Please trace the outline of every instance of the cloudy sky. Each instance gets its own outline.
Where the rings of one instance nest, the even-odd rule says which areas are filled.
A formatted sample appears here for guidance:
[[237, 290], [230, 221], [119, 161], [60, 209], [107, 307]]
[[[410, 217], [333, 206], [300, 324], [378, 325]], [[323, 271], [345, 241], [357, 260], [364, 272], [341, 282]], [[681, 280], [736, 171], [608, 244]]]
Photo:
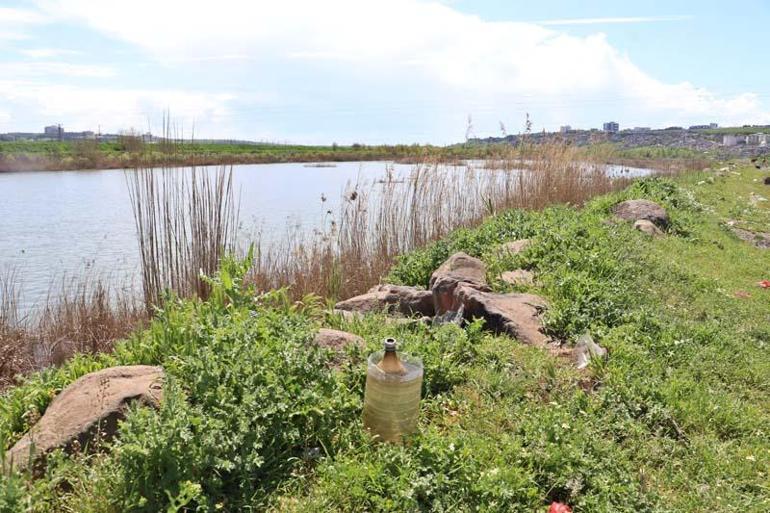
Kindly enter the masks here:
[[536, 129], [556, 130], [562, 124], [588, 128], [613, 119], [625, 126], [661, 126], [716, 122], [722, 125], [770, 122], [770, 58], [765, 39], [770, 20], [770, 1], [748, 0], [733, 4], [708, 0], [631, 2], [576, 0], [505, 1], [485, 0], [303, 0], [299, 1], [197, 0], [0, 0], [0, 131], [40, 131], [45, 124], [62, 123], [66, 129], [111, 132], [130, 128], [159, 131], [163, 114], [168, 110], [182, 132], [198, 136], [305, 143], [454, 142], [464, 139], [470, 116], [474, 135], [481, 136], [520, 132], [528, 112]]

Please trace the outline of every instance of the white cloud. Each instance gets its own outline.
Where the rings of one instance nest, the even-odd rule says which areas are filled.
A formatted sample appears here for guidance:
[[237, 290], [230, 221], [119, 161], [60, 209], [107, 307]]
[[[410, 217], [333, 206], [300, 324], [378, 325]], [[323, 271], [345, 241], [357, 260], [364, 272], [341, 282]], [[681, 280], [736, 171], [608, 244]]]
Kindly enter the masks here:
[[184, 135], [189, 136], [192, 123], [198, 119], [206, 119], [213, 125], [220, 123], [229, 113], [228, 103], [233, 99], [233, 95], [197, 93], [172, 89], [165, 90], [145, 89], [117, 89], [52, 85], [12, 80], [0, 80], [0, 109], [13, 108], [36, 112], [46, 122], [63, 122], [69, 125], [76, 124], [77, 128], [94, 130], [101, 125], [102, 131], [113, 131], [133, 127], [143, 130], [151, 123], [157, 131], [159, 127], [158, 119], [167, 109], [175, 118], [189, 123]]
[[27, 9], [0, 7], [0, 23], [29, 24], [34, 24], [46, 22], [46, 17], [39, 12]]
[[610, 17], [588, 18], [555, 19], [547, 20], [542, 20], [534, 22], [540, 25], [551, 26], [584, 25], [607, 24], [625, 24], [648, 23], [661, 22], [684, 21], [693, 19], [693, 16], [654, 16], [652, 17]]
[[[682, 20], [688, 17], [641, 17], [547, 20], [537, 23], [487, 21], [437, 2], [414, 0], [329, 0], [271, 1], [221, 0], [216, 3], [182, 0], [134, 0], [130, 2], [106, 2], [98, 0], [38, 0], [38, 5], [51, 17], [87, 25], [107, 35], [133, 44], [161, 63], [173, 66], [191, 62], [229, 62], [233, 67], [239, 64], [255, 78], [273, 75], [277, 66], [300, 66], [302, 83], [319, 82], [318, 95], [330, 79], [337, 83], [353, 82], [360, 85], [358, 103], [372, 106], [365, 90], [378, 86], [387, 100], [381, 100], [383, 110], [393, 104], [427, 98], [446, 109], [478, 109], [488, 118], [504, 119], [527, 108], [539, 109], [542, 121], [553, 126], [569, 120], [575, 112], [596, 107], [647, 123], [656, 120], [743, 122], [769, 119], [757, 96], [745, 94], [722, 98], [688, 83], [665, 83], [647, 74], [614, 48], [602, 34], [575, 37], [550, 26], [605, 23], [633, 23]], [[411, 100], [402, 93], [405, 85], [410, 88]], [[274, 86], [289, 90], [297, 84]]]
[[52, 48], [34, 48], [30, 49], [23, 49], [18, 52], [25, 56], [37, 59], [51, 58], [65, 56], [69, 56], [82, 55], [82, 52], [72, 50]]
[[17, 79], [36, 77], [64, 76], [77, 77], [102, 78], [107, 78], [115, 76], [116, 72], [113, 68], [104, 66], [73, 64], [61, 62], [0, 62], [0, 76], [7, 77], [13, 77]]

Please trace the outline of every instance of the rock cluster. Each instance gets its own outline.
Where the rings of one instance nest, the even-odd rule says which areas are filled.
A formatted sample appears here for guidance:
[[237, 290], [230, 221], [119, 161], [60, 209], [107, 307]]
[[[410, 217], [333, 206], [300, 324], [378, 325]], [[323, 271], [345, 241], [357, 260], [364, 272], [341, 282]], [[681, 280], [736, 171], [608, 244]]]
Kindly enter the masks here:
[[[496, 332], [509, 334], [526, 344], [542, 346], [550, 340], [542, 331], [541, 313], [547, 308], [546, 300], [531, 294], [494, 294], [486, 281], [486, 266], [482, 261], [460, 251], [453, 255], [434, 271], [429, 282], [429, 290], [393, 285], [381, 285], [364, 294], [338, 303], [335, 308], [339, 310], [378, 311], [416, 315], [433, 316], [438, 319], [461, 317], [467, 320], [485, 318], [487, 328]], [[521, 252], [530, 241], [517, 241], [513, 244], [503, 248], [507, 251]], [[514, 276], [519, 280], [531, 280], [531, 273], [522, 270]], [[426, 300], [428, 296], [431, 300], [429, 306]]]

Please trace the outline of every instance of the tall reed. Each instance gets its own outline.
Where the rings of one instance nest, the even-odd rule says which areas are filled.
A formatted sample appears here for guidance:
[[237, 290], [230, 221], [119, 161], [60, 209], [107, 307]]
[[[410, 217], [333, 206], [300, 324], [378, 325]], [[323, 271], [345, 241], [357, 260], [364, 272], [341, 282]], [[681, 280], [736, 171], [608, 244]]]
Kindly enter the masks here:
[[194, 167], [190, 170], [167, 168], [158, 171], [149, 168], [126, 171], [126, 178], [136, 226], [140, 255], [143, 298], [148, 311], [160, 304], [165, 293], [170, 290], [180, 296], [186, 297], [195, 295], [204, 299], [208, 297], [209, 288], [201, 275], [214, 275], [223, 255], [234, 250], [238, 215], [239, 210], [234, 191], [232, 169], [222, 168], [215, 172]]

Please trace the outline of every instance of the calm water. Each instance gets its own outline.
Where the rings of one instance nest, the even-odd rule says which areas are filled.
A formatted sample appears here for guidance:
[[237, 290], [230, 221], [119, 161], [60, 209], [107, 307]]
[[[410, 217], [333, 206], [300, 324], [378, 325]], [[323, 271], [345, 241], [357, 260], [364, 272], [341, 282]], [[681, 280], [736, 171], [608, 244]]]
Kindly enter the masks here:
[[[130, 284], [138, 272], [138, 251], [133, 217], [123, 170], [0, 173], [0, 274], [9, 268], [16, 269], [22, 292], [22, 310], [27, 310], [44, 299], [51, 287], [65, 277], [97, 276], [108, 277], [113, 283]], [[333, 167], [311, 167], [301, 163], [246, 165], [233, 166], [233, 174], [236, 190], [240, 192], [240, 222], [246, 236], [261, 232], [263, 241], [276, 239], [286, 233], [287, 225], [301, 232], [320, 227], [327, 210], [336, 210], [346, 187], [352, 183], [369, 184], [383, 177], [389, 168], [394, 177], [408, 174], [413, 166], [379, 162], [336, 163]], [[632, 175], [646, 174], [648, 170], [630, 169]], [[612, 167], [607, 170], [612, 174], [620, 172], [620, 168]]]

